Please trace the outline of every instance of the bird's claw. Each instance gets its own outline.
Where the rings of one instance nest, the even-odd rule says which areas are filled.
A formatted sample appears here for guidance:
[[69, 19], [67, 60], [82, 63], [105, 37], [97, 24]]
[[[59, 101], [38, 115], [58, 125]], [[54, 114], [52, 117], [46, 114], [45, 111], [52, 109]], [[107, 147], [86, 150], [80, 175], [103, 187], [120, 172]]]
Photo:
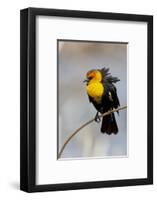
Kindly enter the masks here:
[[100, 115], [99, 117], [98, 111], [97, 113], [94, 120], [95, 120], [95, 122], [99, 123], [101, 120]]

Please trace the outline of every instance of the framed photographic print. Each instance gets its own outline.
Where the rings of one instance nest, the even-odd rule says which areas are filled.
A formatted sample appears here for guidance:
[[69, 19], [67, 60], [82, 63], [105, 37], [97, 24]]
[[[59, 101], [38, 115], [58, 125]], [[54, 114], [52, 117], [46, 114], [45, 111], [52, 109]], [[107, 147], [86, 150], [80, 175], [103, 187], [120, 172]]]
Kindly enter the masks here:
[[20, 48], [21, 82], [21, 101], [21, 116], [20, 166], [20, 188], [25, 191], [30, 192], [93, 188], [152, 184], [153, 180], [153, 16], [82, 11], [48, 9], [28, 8], [21, 11], [20, 16], [21, 44]]

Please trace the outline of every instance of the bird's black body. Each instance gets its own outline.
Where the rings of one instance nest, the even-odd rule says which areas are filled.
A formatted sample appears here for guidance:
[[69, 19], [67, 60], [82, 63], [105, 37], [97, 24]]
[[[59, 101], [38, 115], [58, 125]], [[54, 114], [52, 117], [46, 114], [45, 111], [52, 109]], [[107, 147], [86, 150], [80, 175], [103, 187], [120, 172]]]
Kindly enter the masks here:
[[[91, 102], [92, 102], [97, 111], [101, 113], [104, 113], [115, 108], [118, 108], [120, 105], [118, 97], [116, 88], [114, 84], [119, 81], [120, 81], [118, 78], [114, 77], [112, 77], [110, 73], [108, 68], [102, 68], [100, 71], [102, 75], [102, 79], [101, 83], [103, 84], [104, 88], [104, 92], [101, 99], [101, 102], [96, 102], [93, 98], [89, 96], [90, 103]], [[113, 134], [111, 133], [117, 134], [118, 132], [118, 128], [115, 117], [114, 113], [112, 113], [108, 115], [103, 117], [102, 122], [101, 131], [102, 133]]]

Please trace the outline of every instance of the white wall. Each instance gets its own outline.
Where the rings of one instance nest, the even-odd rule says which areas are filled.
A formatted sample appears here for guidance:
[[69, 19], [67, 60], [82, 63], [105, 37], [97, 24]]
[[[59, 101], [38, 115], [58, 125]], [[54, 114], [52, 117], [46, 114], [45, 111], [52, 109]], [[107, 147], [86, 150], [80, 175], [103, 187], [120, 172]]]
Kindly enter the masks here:
[[[6, 200], [11, 199], [23, 200], [28, 199], [70, 199], [84, 199], [88, 198], [93, 199], [100, 197], [108, 199], [130, 199], [137, 198], [156, 199], [155, 196], [157, 193], [157, 171], [156, 166], [157, 146], [155, 142], [154, 149], [155, 156], [154, 167], [155, 171], [154, 176], [154, 186], [142, 186], [132, 187], [114, 188], [98, 189], [73, 191], [29, 194], [19, 191], [19, 127], [20, 123], [19, 106], [20, 73], [19, 66], [19, 46], [20, 42], [19, 25], [20, 20], [19, 15], [19, 10], [26, 7], [36, 7], [59, 8], [98, 11], [146, 14], [154, 15], [154, 25], [157, 23], [157, 11], [156, 0], [145, 0], [141, 1], [133, 0], [128, 1], [124, 0], [115, 1], [113, 0], [108, 1], [102, 0], [90, 1], [92, 0], [81, 0], [77, 1], [71, 0], [67, 1], [63, 0], [44, 0], [46, 1], [38, 0], [39, 1], [31, 0], [16, 0], [12, 1], [7, 0], [1, 1], [0, 10], [0, 64], [0, 94], [1, 92], [0, 101], [0, 132], [1, 136], [0, 143], [0, 199]], [[157, 85], [157, 69], [154, 67], [154, 73], [156, 80], [154, 80], [154, 85]], [[154, 42], [154, 56], [157, 52], [157, 42], [155, 37]], [[157, 131], [157, 127], [155, 124], [154, 135], [154, 142], [157, 141], [157, 137], [155, 133]], [[157, 93], [154, 89], [154, 102], [157, 102]], [[154, 35], [157, 35], [157, 28], [154, 26]], [[154, 111], [157, 110], [157, 103], [154, 107]], [[156, 122], [157, 116], [157, 111], [154, 116]], [[156, 65], [156, 57], [154, 60], [154, 66]]]

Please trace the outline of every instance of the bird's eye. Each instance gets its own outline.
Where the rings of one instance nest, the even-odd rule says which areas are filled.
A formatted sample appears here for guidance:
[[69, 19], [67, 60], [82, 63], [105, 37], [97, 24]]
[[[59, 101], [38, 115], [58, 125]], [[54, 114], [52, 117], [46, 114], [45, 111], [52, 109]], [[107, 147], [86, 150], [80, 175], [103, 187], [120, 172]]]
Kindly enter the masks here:
[[90, 80], [94, 77], [90, 76], [89, 75], [88, 80]]

